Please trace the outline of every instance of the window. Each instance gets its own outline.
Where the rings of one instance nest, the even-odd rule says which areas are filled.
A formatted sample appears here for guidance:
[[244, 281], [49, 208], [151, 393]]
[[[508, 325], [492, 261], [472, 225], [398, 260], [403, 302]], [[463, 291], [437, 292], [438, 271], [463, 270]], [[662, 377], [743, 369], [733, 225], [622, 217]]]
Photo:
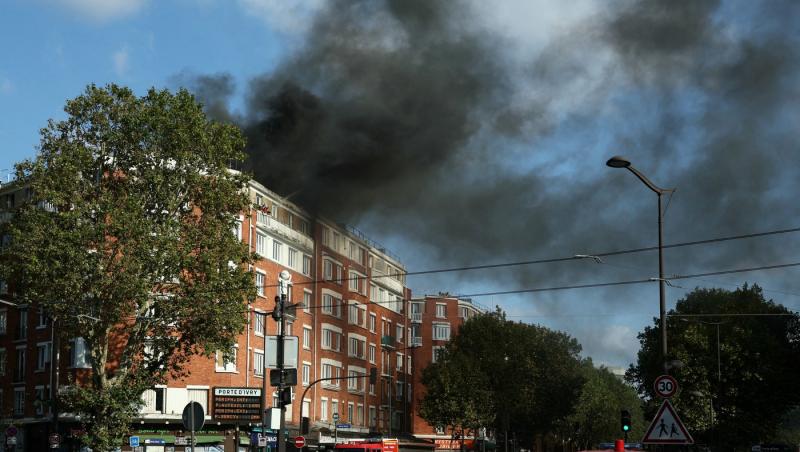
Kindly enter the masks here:
[[402, 343], [403, 341], [404, 327], [401, 325], [397, 325], [396, 328], [396, 339], [398, 343]]
[[372, 313], [370, 313], [369, 324], [369, 331], [374, 333], [376, 330], [376, 318], [377, 318], [376, 314]]
[[377, 290], [377, 286], [373, 284], [370, 284], [370, 301], [375, 302], [377, 302], [378, 291]]
[[311, 365], [306, 363], [303, 363], [302, 370], [302, 384], [307, 387], [310, 383]]
[[[340, 375], [340, 366], [335, 363], [323, 362], [322, 367], [322, 378], [338, 378]], [[340, 384], [339, 380], [323, 381], [323, 385], [327, 387], [338, 388]]]
[[25, 387], [14, 387], [14, 403], [13, 414], [16, 416], [20, 416], [24, 415], [25, 407]]
[[349, 391], [356, 392], [360, 391], [360, 384], [361, 378], [357, 378], [364, 374], [363, 372], [359, 372], [355, 370], [349, 370], [348, 375], [347, 386]]
[[252, 314], [254, 314], [254, 333], [258, 336], [263, 336], [266, 332], [266, 328], [265, 330], [266, 324], [267, 314], [263, 312], [256, 311]]
[[4, 376], [8, 373], [6, 371], [7, 369], [7, 354], [5, 349], [4, 348], [0, 348], [0, 376]]
[[277, 204], [273, 202], [273, 203], [269, 211], [270, 211], [270, 215], [275, 219], [276, 219], [277, 221], [278, 217], [279, 208]]
[[310, 226], [308, 221], [306, 220], [302, 220], [301, 218], [299, 228], [300, 226], [300, 231], [305, 234], [308, 235], [310, 234]]
[[304, 349], [310, 349], [311, 347], [312, 340], [311, 339], [311, 333], [312, 331], [310, 327], [304, 325], [303, 330], [303, 343], [302, 345]]
[[401, 381], [397, 381], [395, 387], [395, 397], [398, 401], [403, 399], [404, 391], [404, 383]]
[[303, 297], [303, 308], [304, 312], [310, 313], [311, 312], [312, 304], [312, 292], [307, 290], [304, 290]]
[[148, 413], [163, 413], [165, 406], [165, 396], [166, 388], [160, 387], [162, 388], [154, 388], [145, 390], [142, 396], [143, 402], [144, 400], [143, 412]]
[[323, 294], [322, 301], [322, 313], [330, 315], [339, 318], [341, 317], [341, 299], [337, 298], [330, 294]]
[[441, 318], [446, 318], [446, 304], [438, 304], [437, 302], [436, 307], [436, 311], [435, 313], [436, 317]]
[[375, 385], [374, 383], [370, 383], [369, 386], [369, 394], [371, 395], [375, 395]]
[[323, 264], [323, 271], [324, 279], [329, 281], [333, 279], [333, 264], [331, 261], [325, 260]]
[[34, 403], [35, 413], [38, 417], [44, 415], [45, 409], [48, 399], [47, 393], [48, 394], [46, 386], [35, 386], [35, 396]]
[[74, 368], [87, 368], [91, 367], [90, 358], [86, 344], [84, 339], [79, 337], [70, 341], [70, 366]]
[[280, 261], [282, 252], [282, 245], [279, 241], [273, 240], [273, 251], [272, 256], [273, 260]]
[[28, 313], [27, 309], [19, 309], [19, 321], [16, 339], [27, 339], [27, 333]]
[[215, 359], [216, 363], [216, 372], [236, 372], [237, 347], [233, 346], [227, 351], [217, 351]]
[[361, 325], [360, 317], [361, 311], [358, 302], [350, 301], [348, 305], [348, 323], [352, 325]]
[[265, 294], [265, 274], [264, 274], [260, 272], [256, 272], [255, 282], [257, 290], [257, 295], [262, 296], [266, 295]]
[[5, 309], [0, 309], [0, 334], [6, 334], [7, 328], [7, 310]]
[[363, 359], [365, 358], [366, 339], [360, 336], [350, 335], [348, 342], [348, 356]]
[[187, 390], [188, 396], [188, 401], [196, 402], [202, 406], [205, 413], [208, 413], [208, 389], [200, 389], [190, 388]]
[[256, 240], [256, 251], [260, 256], [265, 257], [267, 256], [267, 236], [261, 233], [257, 233]]
[[396, 360], [396, 369], [398, 370], [402, 370], [404, 362], [403, 359], [403, 354], [399, 353], [397, 353]]
[[369, 406], [368, 410], [369, 412], [369, 426], [372, 427], [376, 427], [377, 425], [377, 411], [375, 406]]
[[356, 415], [356, 423], [359, 425], [364, 425], [364, 405], [359, 403], [357, 406]]
[[370, 345], [369, 343], [369, 355], [368, 355], [370, 363], [375, 364], [376, 352], [376, 345], [371, 343]]
[[433, 323], [433, 340], [449, 340], [450, 336], [450, 324], [439, 324]]
[[21, 346], [16, 349], [16, 358], [15, 381], [22, 381], [25, 379], [26, 371], [26, 351], [25, 346]]
[[347, 411], [347, 419], [349, 423], [353, 423], [354, 419], [354, 405], [352, 402], [348, 402]]
[[38, 320], [36, 328], [38, 329], [47, 328], [48, 318], [44, 309], [40, 308], [38, 314]]
[[254, 374], [257, 376], [261, 376], [263, 377], [265, 369], [264, 354], [263, 350], [254, 350], [253, 366]]
[[288, 248], [288, 265], [289, 267], [294, 269], [297, 264], [297, 257], [298, 253], [297, 250], [296, 250], [292, 248]]
[[442, 346], [433, 346], [432, 349], [432, 363], [435, 363], [440, 360], [444, 352], [444, 347]]
[[322, 348], [325, 349], [335, 351], [340, 351], [341, 332], [331, 329], [323, 327], [322, 332]]
[[37, 343], [37, 371], [43, 371], [50, 362], [51, 352], [51, 342], [45, 342], [43, 343]]
[[233, 228], [233, 233], [236, 238], [241, 241], [243, 238], [243, 228], [242, 221], [237, 219], [236, 223]]
[[307, 255], [303, 255], [303, 262], [302, 273], [305, 275], [311, 275], [312, 262], [312, 258], [311, 257]]
[[324, 421], [327, 421], [328, 417], [328, 400], [325, 396], [321, 398], [320, 411], [320, 419]]

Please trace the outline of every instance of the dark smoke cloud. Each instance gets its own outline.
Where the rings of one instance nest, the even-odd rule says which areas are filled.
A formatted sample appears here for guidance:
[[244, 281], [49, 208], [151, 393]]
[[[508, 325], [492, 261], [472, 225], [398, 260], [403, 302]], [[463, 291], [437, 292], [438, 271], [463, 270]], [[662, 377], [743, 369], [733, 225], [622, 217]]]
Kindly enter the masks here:
[[[365, 227], [375, 238], [391, 237], [419, 246], [405, 248], [410, 270], [605, 251], [655, 244], [656, 197], [627, 172], [604, 167], [609, 156], [623, 153], [658, 185], [678, 188], [665, 217], [667, 243], [797, 226], [800, 153], [797, 146], [800, 7], [796, 2], [645, 1], [616, 3], [616, 9], [587, 17], [573, 28], [550, 37], [547, 45], [522, 61], [511, 52], [520, 44], [486, 24], [476, 2], [403, 1], [330, 1], [316, 17], [305, 46], [275, 70], [250, 83], [245, 114], [239, 118], [220, 108], [232, 91], [229, 77], [204, 77], [193, 84], [216, 117], [239, 122], [247, 132], [251, 170], [267, 186], [316, 212]], [[522, 267], [511, 271], [462, 273], [459, 281], [432, 278], [426, 286], [449, 283], [452, 293], [479, 283], [512, 283], [514, 287], [537, 287], [655, 276], [655, 254], [608, 259], [607, 265], [575, 264]], [[793, 235], [693, 249], [669, 250], [667, 273], [684, 273], [798, 260], [798, 241]], [[639, 292], [596, 291], [584, 296], [612, 308]], [[538, 309], [556, 313], [564, 306], [556, 294], [537, 297]], [[770, 284], [800, 293], [794, 279], [782, 273], [768, 277]]]

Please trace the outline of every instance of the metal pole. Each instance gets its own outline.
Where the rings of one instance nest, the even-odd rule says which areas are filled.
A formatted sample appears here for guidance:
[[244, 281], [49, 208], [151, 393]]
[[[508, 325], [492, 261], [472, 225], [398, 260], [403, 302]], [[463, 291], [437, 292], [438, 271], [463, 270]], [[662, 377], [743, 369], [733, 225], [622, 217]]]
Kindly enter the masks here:
[[280, 374], [278, 389], [280, 410], [280, 426], [277, 438], [278, 442], [278, 452], [285, 452], [286, 448], [284, 431], [285, 427], [285, 405], [283, 401], [283, 393], [285, 385], [284, 364], [285, 316], [285, 310], [284, 312], [286, 298], [285, 289], [285, 283], [282, 278], [280, 281], [280, 311], [281, 315], [280, 320], [280, 332], [277, 343], [277, 364]]
[[[718, 375], [718, 386], [721, 384], [721, 375], [720, 352], [720, 323], [719, 321], [716, 325], [717, 347], [717, 353]], [[718, 387], [718, 392], [720, 388]]]
[[195, 432], [194, 428], [195, 424], [194, 415], [195, 410], [194, 409], [194, 405], [192, 405], [190, 410], [190, 414], [191, 434], [190, 432], [191, 439], [190, 437], [191, 443], [191, 452], [195, 452]]
[[[262, 316], [263, 340], [262, 378], [262, 391], [263, 395], [262, 400], [262, 430], [261, 434], [266, 438], [267, 420], [267, 399], [269, 391], [266, 361], [267, 353], [267, 314], [257, 313], [255, 314]], [[262, 452], [267, 452], [267, 446], [265, 445]]]
[[388, 415], [389, 419], [388, 432], [388, 436], [391, 437], [392, 435], [392, 422], [393, 418], [392, 413], [392, 384], [391, 375], [387, 376], [388, 392]]
[[662, 193], [657, 191], [658, 203], [658, 244], [659, 266], [660, 305], [660, 321], [661, 329], [662, 351], [662, 356], [664, 363], [665, 369], [668, 373], [667, 364], [667, 337], [666, 314], [665, 289], [663, 252], [663, 224], [662, 201]]

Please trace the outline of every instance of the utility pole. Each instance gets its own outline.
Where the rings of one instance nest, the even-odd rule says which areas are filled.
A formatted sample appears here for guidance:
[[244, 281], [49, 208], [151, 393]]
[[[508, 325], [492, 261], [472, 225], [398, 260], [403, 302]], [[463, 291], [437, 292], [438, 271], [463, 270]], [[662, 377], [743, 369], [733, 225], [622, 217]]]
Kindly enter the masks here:
[[287, 285], [291, 280], [291, 274], [285, 270], [279, 274], [279, 289], [280, 293], [276, 298], [276, 306], [273, 312], [273, 318], [276, 312], [280, 323], [280, 329], [277, 341], [277, 348], [276, 353], [277, 365], [280, 375], [278, 388], [280, 413], [279, 431], [277, 436], [278, 446], [278, 452], [286, 452], [285, 417], [285, 405], [291, 402], [291, 396], [286, 401], [284, 392], [287, 387], [285, 380], [285, 358], [284, 354], [285, 332], [286, 323], [285, 318], [285, 308], [288, 289]]

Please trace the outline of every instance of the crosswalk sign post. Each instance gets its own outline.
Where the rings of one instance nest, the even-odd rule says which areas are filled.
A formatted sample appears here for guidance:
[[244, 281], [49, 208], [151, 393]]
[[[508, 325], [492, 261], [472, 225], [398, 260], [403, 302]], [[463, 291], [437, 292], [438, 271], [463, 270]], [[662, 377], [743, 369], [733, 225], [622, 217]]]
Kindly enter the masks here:
[[645, 444], [664, 444], [687, 445], [695, 443], [688, 431], [681, 421], [668, 399], [665, 399], [648, 429], [642, 441]]

